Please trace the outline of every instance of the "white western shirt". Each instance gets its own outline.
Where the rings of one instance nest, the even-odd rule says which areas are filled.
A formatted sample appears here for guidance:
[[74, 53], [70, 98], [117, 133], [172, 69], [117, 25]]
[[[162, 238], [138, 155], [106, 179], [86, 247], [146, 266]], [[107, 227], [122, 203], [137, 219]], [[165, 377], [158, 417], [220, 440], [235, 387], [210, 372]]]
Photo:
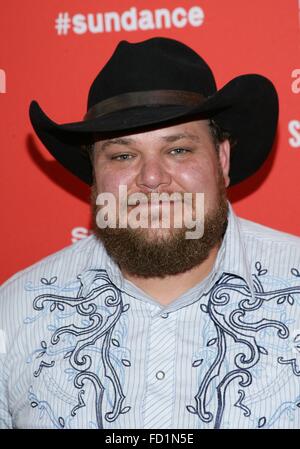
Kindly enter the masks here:
[[300, 428], [300, 239], [237, 217], [229, 204], [228, 226], [212, 271], [204, 280], [164, 307], [124, 277], [96, 237], [91, 236], [55, 253], [13, 276], [1, 286], [0, 301], [0, 428], [204, 429], [209, 428]]

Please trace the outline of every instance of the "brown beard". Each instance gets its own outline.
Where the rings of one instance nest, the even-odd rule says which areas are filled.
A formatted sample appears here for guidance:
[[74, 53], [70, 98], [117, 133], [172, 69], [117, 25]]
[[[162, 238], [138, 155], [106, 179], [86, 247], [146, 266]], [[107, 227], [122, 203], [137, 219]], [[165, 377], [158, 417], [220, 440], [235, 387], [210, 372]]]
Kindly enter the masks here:
[[185, 233], [192, 230], [185, 227], [170, 229], [166, 238], [145, 238], [145, 234], [149, 230], [140, 228], [134, 229], [129, 227], [125, 228], [98, 227], [96, 223], [96, 216], [99, 208], [96, 204], [97, 190], [94, 182], [91, 193], [91, 203], [94, 235], [103, 243], [108, 254], [120, 268], [132, 275], [147, 278], [157, 277], [161, 278], [186, 272], [199, 265], [207, 259], [212, 248], [220, 244], [226, 230], [227, 224], [228, 206], [225, 185], [223, 175], [219, 166], [219, 173], [217, 183], [217, 195], [215, 207], [205, 215], [203, 236], [198, 239], [186, 239]]

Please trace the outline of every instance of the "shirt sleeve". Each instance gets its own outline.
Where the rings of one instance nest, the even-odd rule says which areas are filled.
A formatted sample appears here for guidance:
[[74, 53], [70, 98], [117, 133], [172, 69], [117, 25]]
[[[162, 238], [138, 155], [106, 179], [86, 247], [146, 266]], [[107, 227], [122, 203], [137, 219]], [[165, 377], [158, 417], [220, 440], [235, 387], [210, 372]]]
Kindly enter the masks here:
[[5, 284], [0, 287], [0, 429], [13, 429], [12, 417], [9, 411], [9, 396], [8, 383], [9, 377], [8, 362], [9, 358], [8, 351], [8, 338], [7, 334], [9, 322], [6, 305], [8, 301], [6, 301], [9, 296], [8, 292], [6, 288], [4, 288]]
[[[2, 352], [0, 352], [0, 429], [13, 429], [12, 422], [12, 418], [9, 411], [8, 401], [7, 380], [6, 372], [5, 368], [6, 354]], [[4, 351], [3, 350], [4, 342], [0, 341], [0, 351]], [[3, 335], [2, 337], [0, 331], [0, 339], [3, 340]]]

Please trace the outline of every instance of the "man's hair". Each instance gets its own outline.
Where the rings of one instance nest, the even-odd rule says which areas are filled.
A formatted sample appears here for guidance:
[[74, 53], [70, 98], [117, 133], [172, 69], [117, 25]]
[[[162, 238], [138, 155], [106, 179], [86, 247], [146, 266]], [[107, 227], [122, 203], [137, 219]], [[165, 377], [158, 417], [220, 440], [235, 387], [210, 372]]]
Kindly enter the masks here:
[[235, 143], [230, 133], [227, 131], [221, 128], [220, 126], [214, 119], [210, 118], [209, 121], [209, 129], [210, 129], [214, 144], [217, 150], [219, 149], [219, 144], [228, 139], [230, 144], [231, 150]]

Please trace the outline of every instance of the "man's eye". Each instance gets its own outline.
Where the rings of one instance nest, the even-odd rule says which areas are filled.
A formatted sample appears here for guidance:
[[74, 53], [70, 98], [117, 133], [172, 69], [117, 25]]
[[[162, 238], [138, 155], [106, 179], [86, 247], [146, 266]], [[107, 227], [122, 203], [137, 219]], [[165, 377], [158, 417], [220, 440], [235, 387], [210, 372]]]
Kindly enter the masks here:
[[170, 151], [170, 153], [175, 152], [172, 154], [179, 155], [184, 154], [188, 152], [190, 152], [190, 150], [183, 148], [179, 148], [181, 147], [177, 148], [176, 148]]
[[124, 161], [122, 160], [127, 160], [133, 155], [126, 154], [122, 154], [117, 156], [112, 156], [111, 159], [113, 160]]

